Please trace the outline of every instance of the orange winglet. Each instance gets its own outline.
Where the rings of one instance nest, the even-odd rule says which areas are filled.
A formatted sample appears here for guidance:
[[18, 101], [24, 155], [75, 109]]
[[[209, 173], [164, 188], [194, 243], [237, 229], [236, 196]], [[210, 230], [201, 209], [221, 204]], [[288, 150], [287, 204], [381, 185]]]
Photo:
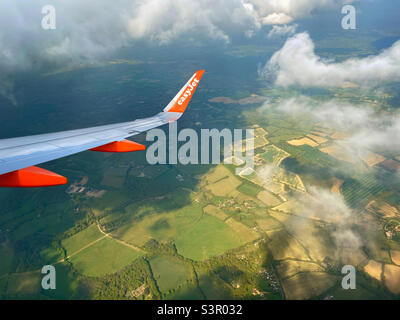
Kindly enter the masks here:
[[31, 166], [26, 168], [0, 175], [0, 187], [44, 187], [49, 186], [62, 185], [67, 183], [67, 178], [52, 172], [35, 166]]
[[169, 112], [174, 112], [183, 113], [185, 110], [192, 96], [195, 91], [200, 80], [204, 73], [204, 70], [198, 70], [195, 74], [192, 80], [186, 86], [183, 90], [181, 94], [174, 105], [167, 111]]
[[145, 146], [135, 142], [128, 140], [125, 140], [121, 141], [117, 141], [113, 142], [94, 148], [90, 149], [91, 151], [106, 152], [129, 152], [145, 150]]

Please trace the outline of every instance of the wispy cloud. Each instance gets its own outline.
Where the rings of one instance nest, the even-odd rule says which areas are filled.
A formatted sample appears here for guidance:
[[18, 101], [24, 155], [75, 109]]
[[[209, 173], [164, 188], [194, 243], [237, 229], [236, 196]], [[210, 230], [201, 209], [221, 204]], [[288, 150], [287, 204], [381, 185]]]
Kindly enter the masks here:
[[274, 25], [267, 35], [268, 38], [278, 37], [287, 36], [293, 35], [296, 31], [298, 25], [296, 24], [288, 25], [284, 24], [286, 25]]
[[[290, 213], [284, 220], [284, 224], [290, 233], [300, 240], [305, 240], [305, 244], [308, 248], [310, 253], [314, 258], [318, 257], [322, 260], [324, 256], [321, 257], [321, 251], [324, 255], [341, 263], [357, 265], [365, 259], [365, 255], [363, 251], [363, 247], [373, 247], [374, 239], [378, 234], [372, 230], [375, 225], [370, 221], [366, 221], [358, 211], [350, 208], [346, 203], [342, 195], [320, 187], [308, 185], [307, 192], [294, 192], [285, 194], [286, 200], [291, 203], [286, 209], [280, 208], [272, 209], [278, 212], [282, 210], [287, 211], [290, 207]], [[273, 180], [273, 176], [282, 169], [272, 165], [266, 165], [257, 170], [258, 177], [264, 181], [264, 185], [268, 190], [269, 184]], [[320, 222], [330, 225], [324, 227], [324, 233], [313, 232], [311, 235], [309, 230], [314, 230], [314, 224]], [[319, 243], [314, 246], [313, 243]]]
[[318, 101], [305, 96], [300, 96], [286, 99], [273, 106], [268, 101], [260, 108], [260, 112], [271, 110], [282, 112], [289, 116], [296, 117], [303, 116], [310, 117], [316, 121], [324, 123], [324, 125], [335, 130], [346, 133], [346, 138], [336, 142], [341, 145], [348, 155], [358, 159], [371, 152], [383, 152], [387, 151], [400, 154], [400, 141], [394, 137], [400, 137], [400, 112], [394, 112], [390, 114], [379, 112], [371, 106], [367, 104], [363, 104], [357, 105], [347, 102], [340, 101], [335, 99], [326, 101]]

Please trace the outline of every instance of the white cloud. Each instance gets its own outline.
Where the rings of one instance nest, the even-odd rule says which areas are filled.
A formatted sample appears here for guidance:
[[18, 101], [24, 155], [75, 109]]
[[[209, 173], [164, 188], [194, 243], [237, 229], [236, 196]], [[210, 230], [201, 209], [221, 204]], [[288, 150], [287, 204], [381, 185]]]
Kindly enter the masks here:
[[[143, 39], [157, 42], [162, 44], [174, 41], [184, 42], [194, 38], [211, 38], [228, 42], [233, 34], [250, 35], [262, 27], [262, 23], [280, 23], [289, 21], [286, 15], [292, 20], [310, 14], [314, 8], [327, 7], [336, 0], [309, 1], [301, 0], [288, 0], [284, 1], [268, 0], [201, 0], [197, 1], [175, 0], [138, 0], [134, 1], [118, 0], [112, 1], [102, 0], [98, 1], [92, 0], [81, 1], [77, 0], [56, 0], [52, 2], [57, 14], [57, 30], [47, 31], [41, 28], [41, 8], [49, 2], [45, 0], [30, 1], [16, 0], [1, 0], [0, 5], [0, 67], [2, 72], [7, 67], [11, 69], [18, 68], [23, 69], [32, 65], [32, 56], [38, 57], [49, 54], [53, 57], [60, 56], [92, 58], [130, 43], [134, 40]], [[280, 17], [275, 21], [270, 17]]]
[[138, 1], [127, 24], [129, 34], [133, 39], [148, 38], [163, 44], [177, 39], [181, 42], [188, 41], [191, 37], [204, 35], [209, 38], [215, 39], [219, 39], [225, 42], [229, 42], [229, 35], [236, 33], [244, 34], [250, 30], [253, 30], [259, 26], [256, 21], [254, 9], [250, 3], [245, 5], [240, 0], [213, 0], [193, 1], [189, 2], [185, 0], [150, 0], [146, 1]]
[[316, 10], [330, 8], [337, 6], [343, 3], [343, 0], [249, 0], [245, 2], [251, 2], [254, 7], [260, 21], [264, 24], [286, 24], [291, 22], [294, 20], [304, 18], [309, 16]]
[[345, 85], [348, 81], [364, 86], [376, 86], [382, 83], [396, 81], [400, 81], [400, 41], [398, 41], [389, 48], [374, 56], [370, 56], [363, 58], [353, 58], [340, 62], [336, 62], [324, 59], [315, 54], [315, 46], [308, 33], [299, 33], [287, 40], [281, 49], [274, 53], [261, 72], [262, 76], [276, 75], [275, 84], [286, 87], [289, 86], [312, 87], [336, 87]]
[[334, 219], [335, 226], [334, 231], [331, 231], [330, 236], [335, 244], [335, 258], [346, 265], [351, 261], [353, 262], [352, 256], [363, 256], [362, 249], [361, 249], [363, 242], [360, 234], [352, 230], [356, 226], [363, 226], [362, 222], [354, 211], [348, 207], [344, 200], [343, 196], [315, 186], [309, 186], [309, 193], [302, 196], [298, 196], [297, 199], [301, 205], [301, 215], [308, 217], [317, 217], [324, 221], [329, 221]]
[[233, 35], [253, 36], [266, 23], [283, 23], [307, 16], [316, 9], [325, 8], [341, 0], [281, 0], [200, 0], [196, 1], [180, 0], [67, 0], [53, 0], [51, 4], [56, 8], [57, 30], [42, 30], [41, 25], [41, 8], [49, 4], [47, 0], [26, 1], [22, 0], [0, 0], [0, 93], [15, 101], [12, 97], [12, 76], [19, 72], [29, 70], [37, 70], [55, 63], [62, 64], [81, 63], [82, 59], [93, 61], [123, 46], [135, 44], [139, 40], [152, 42], [158, 44], [193, 42], [201, 42], [211, 38], [224, 44], [230, 41]]
[[15, 104], [17, 103], [12, 94], [13, 78], [17, 73], [32, 70], [36, 71], [54, 64], [68, 64], [78, 62], [83, 59], [90, 60], [95, 60], [102, 55], [127, 44], [127, 35], [124, 29], [125, 0], [105, 1], [99, 6], [99, 1], [91, 0], [80, 1], [76, 0], [61, 1], [61, 0], [51, 1], [56, 10], [56, 30], [45, 30], [41, 28], [41, 20], [43, 16], [41, 12], [42, 7], [49, 2], [45, 0], [28, 1], [18, 0], [1, 0], [0, 5], [0, 92]]
[[296, 32], [297, 26], [297, 24], [292, 24], [294, 25], [274, 25], [272, 29], [269, 32], [267, 36], [269, 38], [277, 37], [288, 36], [292, 35]]
[[[314, 242], [319, 244], [308, 248], [310, 253], [319, 255], [322, 250], [329, 257], [345, 264], [357, 264], [363, 260], [365, 256], [362, 250], [363, 245], [368, 246], [376, 233], [369, 232], [368, 222], [364, 221], [355, 211], [348, 207], [342, 195], [330, 191], [313, 185], [307, 185], [307, 192], [297, 192], [285, 194], [287, 201], [291, 202], [291, 214], [286, 216], [287, 220], [283, 223], [290, 233], [300, 240], [306, 238], [310, 239], [306, 243]], [[274, 175], [282, 169], [273, 165], [266, 165], [257, 170], [258, 177], [263, 180], [267, 188]], [[322, 221], [330, 225], [324, 229], [325, 235], [314, 233], [306, 236], [310, 231], [310, 227], [315, 220]], [[368, 233], [368, 239], [364, 236]]]
[[283, 100], [276, 107], [266, 102], [260, 109], [261, 112], [273, 109], [294, 117], [304, 116], [312, 118], [318, 122], [322, 122], [326, 127], [346, 133], [346, 138], [337, 142], [350, 157], [357, 159], [364, 156], [370, 152], [378, 152], [387, 151], [396, 153], [400, 155], [400, 140], [393, 137], [400, 137], [400, 112], [393, 112], [389, 114], [377, 112], [374, 108], [367, 104], [361, 105], [356, 105], [346, 102], [336, 100], [322, 101], [316, 101], [310, 98], [303, 96]]
[[274, 24], [286, 24], [292, 22], [293, 18], [290, 16], [286, 14], [281, 12], [282, 13], [273, 13], [266, 16], [261, 19], [262, 23], [263, 24], [267, 25]]

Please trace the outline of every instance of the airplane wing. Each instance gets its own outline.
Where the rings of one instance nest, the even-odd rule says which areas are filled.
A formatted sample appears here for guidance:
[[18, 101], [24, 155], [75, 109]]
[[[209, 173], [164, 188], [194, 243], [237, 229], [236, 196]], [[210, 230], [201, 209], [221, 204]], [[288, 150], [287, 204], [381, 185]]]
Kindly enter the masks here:
[[0, 187], [32, 187], [58, 185], [68, 183], [66, 178], [49, 171], [34, 166], [35, 165], [74, 154], [86, 150], [105, 152], [124, 152], [144, 150], [145, 146], [125, 139], [159, 126], [179, 119], [185, 110], [205, 70], [199, 70], [194, 74], [164, 109], [159, 113], [151, 117], [133, 121], [74, 130], [0, 140]]

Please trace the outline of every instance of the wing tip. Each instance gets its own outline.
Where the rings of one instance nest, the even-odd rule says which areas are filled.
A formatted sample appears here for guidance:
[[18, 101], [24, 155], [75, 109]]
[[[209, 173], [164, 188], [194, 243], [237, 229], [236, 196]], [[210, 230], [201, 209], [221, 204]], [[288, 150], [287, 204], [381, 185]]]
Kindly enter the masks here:
[[169, 112], [183, 113], [192, 97], [205, 71], [204, 69], [199, 69], [194, 74], [186, 84], [176, 96], [164, 110], [164, 111]]

